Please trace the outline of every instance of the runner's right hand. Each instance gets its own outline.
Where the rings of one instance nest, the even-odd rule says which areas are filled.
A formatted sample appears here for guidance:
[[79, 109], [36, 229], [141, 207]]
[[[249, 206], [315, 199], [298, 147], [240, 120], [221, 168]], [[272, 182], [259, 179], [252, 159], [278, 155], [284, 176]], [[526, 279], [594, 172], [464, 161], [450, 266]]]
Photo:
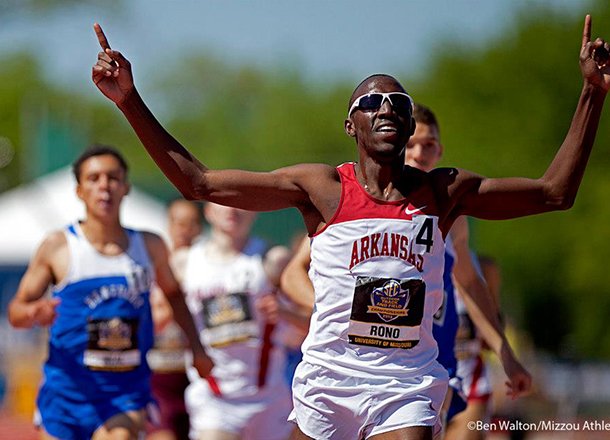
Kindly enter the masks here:
[[121, 105], [135, 89], [130, 63], [120, 52], [112, 50], [109, 45], [108, 41], [100, 25], [95, 22], [94, 28], [99, 42], [102, 49], [98, 54], [98, 59], [92, 69], [92, 80], [103, 94], [117, 105]]
[[60, 298], [42, 298], [28, 304], [28, 316], [33, 325], [50, 326], [55, 320], [57, 316], [56, 309], [60, 302]]

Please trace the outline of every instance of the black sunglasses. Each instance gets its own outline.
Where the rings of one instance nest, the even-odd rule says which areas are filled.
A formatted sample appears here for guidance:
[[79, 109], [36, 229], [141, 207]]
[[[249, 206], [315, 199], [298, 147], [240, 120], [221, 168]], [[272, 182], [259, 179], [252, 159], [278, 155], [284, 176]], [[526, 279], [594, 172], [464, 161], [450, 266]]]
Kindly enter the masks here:
[[348, 118], [357, 108], [365, 111], [378, 110], [382, 105], [387, 98], [395, 112], [402, 115], [412, 115], [413, 109], [413, 100], [408, 94], [400, 92], [393, 92], [387, 93], [375, 92], [362, 95], [355, 99], [348, 113]]

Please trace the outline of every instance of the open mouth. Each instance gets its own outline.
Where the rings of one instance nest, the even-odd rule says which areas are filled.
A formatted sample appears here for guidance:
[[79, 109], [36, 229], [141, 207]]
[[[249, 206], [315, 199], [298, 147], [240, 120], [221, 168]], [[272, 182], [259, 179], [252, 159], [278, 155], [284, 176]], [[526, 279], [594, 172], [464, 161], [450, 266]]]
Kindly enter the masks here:
[[377, 132], [388, 133], [397, 133], [398, 131], [398, 127], [394, 124], [381, 124], [375, 128], [376, 133]]
[[97, 200], [97, 204], [100, 206], [106, 208], [110, 207], [112, 205], [112, 201], [109, 197], [108, 199], [105, 198]]

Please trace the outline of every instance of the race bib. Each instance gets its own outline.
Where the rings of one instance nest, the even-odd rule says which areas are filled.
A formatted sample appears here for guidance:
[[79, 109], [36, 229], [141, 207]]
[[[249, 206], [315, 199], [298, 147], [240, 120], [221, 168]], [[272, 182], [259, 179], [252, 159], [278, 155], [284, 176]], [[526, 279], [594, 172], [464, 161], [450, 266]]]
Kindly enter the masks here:
[[186, 369], [186, 349], [188, 345], [181, 329], [176, 322], [171, 322], [155, 335], [155, 345], [147, 354], [147, 361], [149, 366], [153, 371], [165, 373], [168, 372], [184, 372]]
[[423, 315], [425, 296], [425, 283], [420, 279], [401, 280], [392, 278], [358, 277], [355, 284], [354, 296], [348, 331], [348, 339], [351, 344], [377, 347], [382, 348], [397, 348], [408, 349], [417, 345], [420, 337], [420, 327]]
[[108, 319], [90, 319], [87, 325], [88, 337], [88, 346], [84, 354], [84, 365], [92, 370], [107, 371], [126, 371], [134, 369], [141, 364], [141, 353], [138, 347], [137, 332], [139, 323], [137, 319], [115, 318]]
[[184, 349], [160, 349], [156, 348], [148, 351], [147, 356], [147, 362], [152, 371], [163, 373], [174, 372], [182, 372], [186, 371], [186, 353]]
[[213, 347], [221, 347], [259, 337], [259, 329], [257, 324], [253, 319], [253, 315], [250, 304], [248, 293], [230, 293], [207, 298], [203, 299], [202, 316], [205, 327], [204, 338], [209, 345]]
[[481, 342], [477, 336], [477, 331], [473, 321], [467, 313], [461, 313], [458, 315], [459, 321], [458, 331], [456, 335], [455, 354], [457, 359], [460, 360], [471, 358], [479, 355], [482, 348]]

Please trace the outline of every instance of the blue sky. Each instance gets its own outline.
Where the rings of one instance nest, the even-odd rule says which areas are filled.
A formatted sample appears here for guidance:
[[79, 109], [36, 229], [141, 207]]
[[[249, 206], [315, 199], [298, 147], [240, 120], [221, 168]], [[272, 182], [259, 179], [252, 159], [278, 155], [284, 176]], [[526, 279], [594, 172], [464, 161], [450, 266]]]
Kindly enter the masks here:
[[113, 47], [123, 52], [132, 61], [137, 82], [145, 86], [150, 72], [172, 65], [185, 51], [206, 49], [230, 63], [254, 63], [273, 66], [286, 65], [296, 66], [305, 77], [315, 81], [340, 77], [357, 81], [374, 72], [419, 74], [425, 69], [428, 55], [447, 39], [468, 46], [479, 47], [504, 32], [510, 32], [517, 11], [538, 4], [551, 5], [557, 9], [579, 14], [583, 13], [587, 0], [390, 0], [386, 1], [338, 0], [293, 1], [289, 0], [244, 1], [228, 0], [186, 1], [130, 0], [122, 10], [109, 10], [100, 6], [79, 7], [45, 16], [22, 13], [0, 19], [0, 53], [28, 46], [40, 55], [50, 78], [61, 84], [82, 89], [89, 86], [90, 69], [99, 48], [91, 26], [96, 20], [102, 24]]

